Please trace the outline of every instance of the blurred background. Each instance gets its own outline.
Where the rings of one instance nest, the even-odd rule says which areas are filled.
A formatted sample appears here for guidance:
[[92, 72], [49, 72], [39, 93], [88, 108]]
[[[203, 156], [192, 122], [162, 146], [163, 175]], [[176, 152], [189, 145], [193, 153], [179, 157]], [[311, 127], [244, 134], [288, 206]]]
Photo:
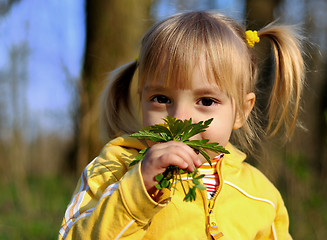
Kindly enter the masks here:
[[[306, 86], [303, 99], [303, 108], [300, 118], [305, 129], [296, 130], [292, 141], [283, 146], [278, 139], [266, 140], [262, 159], [249, 161], [264, 172], [282, 193], [291, 218], [290, 232], [295, 239], [327, 239], [327, 129], [327, 78], [326, 73], [327, 61], [326, 57], [327, 25], [327, 1], [321, 0], [167, 0], [75, 0], [66, 1], [46, 0], [0, 0], [0, 239], [56, 239], [63, 215], [77, 181], [82, 170], [99, 152], [104, 143], [100, 138], [98, 123], [98, 99], [104, 86], [108, 72], [137, 56], [139, 40], [149, 26], [166, 16], [179, 11], [215, 9], [240, 21], [246, 22], [250, 29], [258, 29], [275, 20], [289, 24], [296, 24], [303, 28], [303, 33], [310, 44], [305, 44], [307, 71]], [[263, 41], [255, 47], [263, 70], [262, 76], [269, 75], [270, 47]]]

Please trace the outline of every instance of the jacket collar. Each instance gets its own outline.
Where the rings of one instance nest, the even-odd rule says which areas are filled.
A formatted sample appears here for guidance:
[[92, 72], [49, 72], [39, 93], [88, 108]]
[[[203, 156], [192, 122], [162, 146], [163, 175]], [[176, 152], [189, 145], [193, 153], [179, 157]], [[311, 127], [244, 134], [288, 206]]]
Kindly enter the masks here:
[[144, 143], [136, 138], [131, 137], [128, 135], [123, 135], [114, 139], [109, 142], [111, 145], [115, 145], [127, 148], [132, 148], [138, 150], [138, 151], [147, 147]]
[[246, 154], [241, 151], [234, 146], [230, 143], [226, 143], [228, 144], [224, 148], [230, 152], [229, 154], [225, 154], [224, 158], [224, 162], [227, 166], [228, 165], [232, 167], [236, 167], [239, 168], [242, 163], [246, 158]]

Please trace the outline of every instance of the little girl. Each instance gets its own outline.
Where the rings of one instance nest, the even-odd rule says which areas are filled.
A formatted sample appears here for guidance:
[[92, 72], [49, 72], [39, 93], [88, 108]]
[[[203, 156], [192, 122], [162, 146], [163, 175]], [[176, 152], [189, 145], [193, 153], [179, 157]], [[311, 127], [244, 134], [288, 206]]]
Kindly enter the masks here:
[[[291, 27], [270, 25], [259, 31], [247, 31], [240, 25], [231, 19], [216, 13], [200, 12], [188, 12], [170, 17], [154, 25], [143, 37], [139, 58], [114, 71], [104, 95], [102, 114], [106, 134], [113, 139], [103, 149], [99, 156], [86, 167], [79, 181], [73, 197], [66, 211], [58, 239], [233, 239], [291, 239], [288, 230], [289, 223], [287, 211], [279, 192], [261, 172], [244, 162], [246, 155], [236, 148], [234, 144], [245, 151], [251, 150], [260, 130], [255, 107], [257, 71], [256, 62], [252, 47], [263, 38], [270, 40], [273, 48], [275, 73], [268, 109], [268, 124], [265, 134], [274, 134], [279, 130], [285, 128], [286, 137], [290, 136], [296, 124], [304, 71], [304, 67], [298, 36]], [[213, 168], [204, 164], [205, 160], [184, 143], [175, 141], [153, 144], [127, 136], [145, 126], [163, 123], [163, 119], [168, 115], [182, 120], [192, 118], [193, 122], [203, 121], [214, 118], [207, 130], [195, 136], [194, 139], [208, 139], [212, 142], [217, 142], [228, 150], [231, 154], [219, 155], [208, 152], [213, 162]], [[156, 182], [155, 176], [165, 171], [170, 164], [191, 171], [196, 167], [206, 175], [203, 181], [207, 186], [207, 190], [197, 190], [197, 196], [194, 202], [183, 202], [184, 194], [180, 182], [176, 183], [176, 190], [171, 192], [155, 189]], [[150, 146], [143, 160], [134, 166], [129, 166], [140, 150]], [[138, 78], [133, 78], [134, 74], [138, 69]]]

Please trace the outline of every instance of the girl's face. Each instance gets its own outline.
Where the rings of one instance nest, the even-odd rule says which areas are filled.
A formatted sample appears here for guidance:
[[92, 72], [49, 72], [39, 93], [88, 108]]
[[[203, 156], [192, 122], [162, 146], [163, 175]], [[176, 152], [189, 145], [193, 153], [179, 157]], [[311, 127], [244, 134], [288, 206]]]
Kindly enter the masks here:
[[[208, 139], [212, 142], [217, 142], [222, 146], [226, 146], [229, 140], [233, 128], [238, 128], [241, 126], [236, 113], [234, 101], [224, 92], [220, 90], [220, 89], [216, 83], [209, 83], [201, 72], [199, 68], [195, 68], [194, 72], [191, 77], [192, 87], [187, 89], [179, 89], [172, 87], [164, 87], [160, 84], [153, 83], [150, 85], [146, 83], [143, 89], [141, 97], [143, 124], [145, 126], [156, 124], [162, 124], [164, 118], [168, 115], [182, 120], [192, 118], [193, 122], [204, 121], [213, 118], [212, 122], [207, 130], [193, 137], [195, 139]], [[211, 157], [215, 157], [216, 153], [208, 152]]]

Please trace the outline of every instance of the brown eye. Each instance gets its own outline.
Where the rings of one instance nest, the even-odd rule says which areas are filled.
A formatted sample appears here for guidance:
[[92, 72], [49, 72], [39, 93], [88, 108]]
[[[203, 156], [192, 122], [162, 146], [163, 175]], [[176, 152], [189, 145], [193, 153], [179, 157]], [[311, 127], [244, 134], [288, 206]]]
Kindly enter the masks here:
[[171, 100], [167, 97], [163, 95], [156, 95], [158, 96], [154, 96], [151, 100], [151, 101], [156, 102], [162, 104], [167, 104], [171, 103]]
[[199, 104], [200, 104], [204, 106], [211, 106], [216, 103], [217, 103], [217, 101], [211, 98], [202, 98], [199, 100]]

